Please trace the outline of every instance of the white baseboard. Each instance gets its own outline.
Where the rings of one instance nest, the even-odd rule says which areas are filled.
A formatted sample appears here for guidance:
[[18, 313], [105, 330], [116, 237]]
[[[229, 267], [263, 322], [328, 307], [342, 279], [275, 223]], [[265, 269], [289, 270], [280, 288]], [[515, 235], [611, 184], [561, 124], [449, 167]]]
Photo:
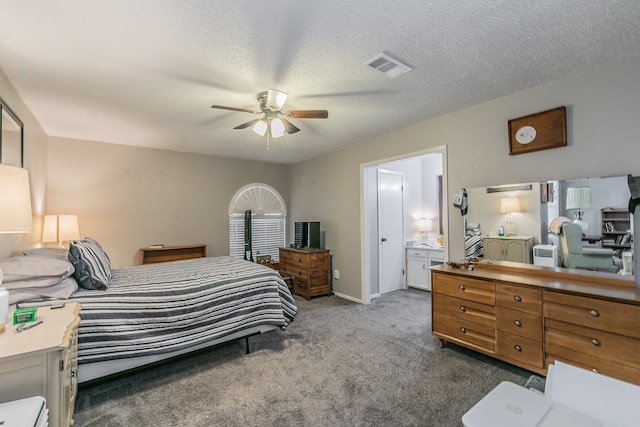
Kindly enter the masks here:
[[347, 295], [335, 292], [334, 291], [334, 296], [335, 296], [358, 303], [363, 304], [363, 301], [360, 299], [355, 298]]

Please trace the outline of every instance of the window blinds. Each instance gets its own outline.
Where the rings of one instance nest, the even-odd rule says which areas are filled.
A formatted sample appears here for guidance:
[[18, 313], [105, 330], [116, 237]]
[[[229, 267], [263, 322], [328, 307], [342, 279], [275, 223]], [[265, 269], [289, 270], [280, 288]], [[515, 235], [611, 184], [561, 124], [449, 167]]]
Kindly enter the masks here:
[[[254, 259], [259, 255], [271, 255], [272, 261], [279, 261], [279, 252], [278, 247], [285, 247], [285, 218], [258, 218], [252, 217], [252, 244]], [[229, 240], [230, 256], [236, 258], [244, 258], [244, 217], [229, 217]]]

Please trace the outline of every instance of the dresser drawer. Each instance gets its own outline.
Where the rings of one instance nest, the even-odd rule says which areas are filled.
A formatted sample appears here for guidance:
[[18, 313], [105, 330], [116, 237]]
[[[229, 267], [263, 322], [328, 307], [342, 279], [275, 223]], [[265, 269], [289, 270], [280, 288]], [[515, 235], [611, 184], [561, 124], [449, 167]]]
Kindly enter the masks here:
[[494, 282], [462, 277], [451, 275], [433, 274], [433, 278], [432, 291], [462, 299], [490, 305], [495, 305], [495, 287]]
[[496, 324], [499, 331], [528, 338], [539, 342], [540, 348], [543, 334], [542, 321], [542, 316], [540, 312], [536, 314], [497, 306], [496, 309]]
[[531, 313], [541, 314], [542, 310], [542, 292], [537, 289], [533, 289], [519, 286], [503, 284], [498, 283], [496, 286], [496, 305], [513, 309], [530, 312]]
[[433, 334], [454, 342], [459, 341], [468, 346], [475, 347], [491, 353], [495, 353], [495, 328], [484, 326], [465, 319], [449, 316], [439, 313], [434, 313], [433, 320]]
[[289, 266], [293, 268], [300, 267], [306, 269], [310, 268], [310, 259], [311, 257], [307, 254], [300, 254], [292, 252], [281, 250], [280, 257], [280, 262]]
[[545, 291], [544, 296], [544, 317], [597, 329], [604, 331], [612, 331], [618, 334], [640, 338], [640, 306], [613, 302], [584, 297]]
[[497, 336], [497, 353], [501, 356], [538, 368], [543, 368], [543, 354], [541, 342], [520, 336], [509, 334], [504, 332], [498, 331]]
[[283, 265], [281, 264], [279, 271], [287, 275], [292, 275], [296, 281], [302, 279], [307, 279], [309, 274], [307, 269], [303, 268], [300, 266], [292, 266], [287, 264]]
[[443, 294], [435, 293], [432, 296], [432, 303], [435, 311], [449, 316], [459, 318], [464, 321], [468, 321], [489, 327], [494, 328], [496, 324], [495, 307], [488, 305], [452, 297]]
[[618, 363], [611, 363], [611, 361], [600, 359], [586, 354], [580, 353], [564, 348], [553, 345], [548, 345], [545, 360], [546, 367], [558, 360], [559, 361], [588, 370], [622, 380], [628, 382], [636, 384], [640, 384], [640, 369]]
[[600, 359], [609, 360], [610, 363], [620, 363], [633, 366], [637, 366], [638, 356], [640, 353], [640, 340], [619, 335], [603, 331], [557, 321], [550, 319], [545, 319], [545, 341], [548, 351], [558, 347], [565, 348], [580, 353], [588, 354]]

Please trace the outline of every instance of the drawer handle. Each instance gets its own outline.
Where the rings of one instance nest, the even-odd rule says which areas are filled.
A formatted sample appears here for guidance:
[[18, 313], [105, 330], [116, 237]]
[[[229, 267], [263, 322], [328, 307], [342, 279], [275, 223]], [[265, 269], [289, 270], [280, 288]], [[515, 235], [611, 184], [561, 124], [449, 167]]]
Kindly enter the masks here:
[[522, 350], [521, 346], [520, 346], [516, 344], [514, 347], [515, 350], [519, 352], [523, 351]]
[[460, 311], [462, 312], [466, 312], [466, 308], [464, 306], [460, 306]]
[[595, 373], [599, 373], [598, 369], [596, 368], [592, 368], [592, 370], [591, 371]]
[[466, 328], [462, 327], [461, 326], [460, 330], [462, 333], [466, 333]]
[[600, 341], [596, 339], [592, 339], [591, 342], [594, 346], [598, 347], [602, 344], [601, 343]]
[[515, 301], [517, 302], [521, 302], [522, 300], [522, 299], [519, 295], [515, 295], [514, 298]]
[[459, 288], [461, 291], [465, 291], [466, 290], [464, 286], [461, 284], [460, 283]]
[[303, 260], [301, 258], [298, 260], [300, 264], [301, 262], [302, 264]]
[[600, 314], [599, 313], [597, 310], [592, 309], [591, 311], [590, 309], [590, 315], [594, 317], [599, 317]]
[[521, 327], [521, 322], [519, 320], [515, 320], [514, 323], [515, 326], [520, 327]]

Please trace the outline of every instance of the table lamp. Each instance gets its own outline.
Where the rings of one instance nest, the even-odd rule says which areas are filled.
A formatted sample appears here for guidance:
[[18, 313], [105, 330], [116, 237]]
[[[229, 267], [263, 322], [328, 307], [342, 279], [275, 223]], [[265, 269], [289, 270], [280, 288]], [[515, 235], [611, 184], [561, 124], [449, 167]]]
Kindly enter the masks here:
[[59, 242], [58, 247], [63, 248], [63, 241], [69, 241], [76, 240], [80, 238], [77, 215], [45, 215], [42, 240], [43, 243], [52, 242]]
[[514, 222], [512, 218], [512, 213], [521, 211], [520, 205], [518, 197], [504, 197], [500, 199], [500, 213], [508, 213], [509, 217], [507, 223], [507, 235], [510, 236], [515, 235], [515, 231], [516, 227]]
[[[25, 169], [0, 164], [0, 233], [28, 233], [32, 232], [33, 220], [32, 216], [30, 192], [28, 171]], [[0, 324], [6, 323], [8, 319], [8, 293], [4, 288], [0, 288], [1, 292], [0, 299]], [[0, 287], [2, 284], [3, 274], [0, 269]]]

